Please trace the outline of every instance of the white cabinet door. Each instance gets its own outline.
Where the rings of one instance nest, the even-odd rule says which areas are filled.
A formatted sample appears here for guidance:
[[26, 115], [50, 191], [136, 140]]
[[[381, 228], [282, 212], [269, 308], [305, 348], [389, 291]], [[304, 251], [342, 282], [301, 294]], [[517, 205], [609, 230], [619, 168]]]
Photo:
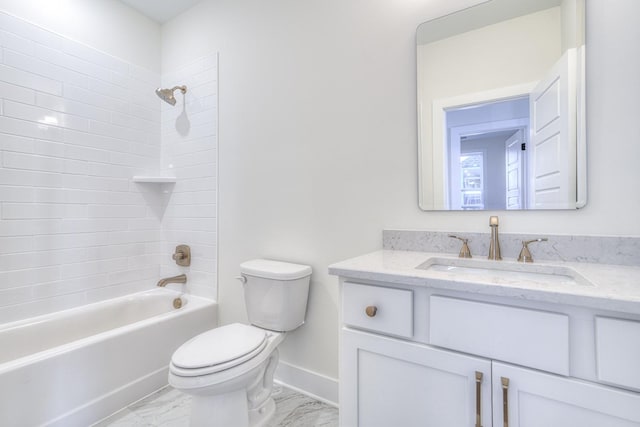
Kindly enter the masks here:
[[[487, 360], [433, 348], [420, 344], [347, 329], [343, 329], [341, 335], [340, 384], [340, 414], [342, 427], [388, 427], [392, 426], [413, 427], [472, 427], [476, 425], [478, 398], [481, 426], [491, 427], [491, 363]], [[476, 373], [482, 373], [482, 382], [476, 383]]]
[[[493, 426], [510, 427], [640, 427], [640, 395], [600, 385], [494, 362], [492, 370], [493, 396]], [[508, 378], [508, 386], [503, 382]], [[505, 414], [508, 422], [505, 422]]]

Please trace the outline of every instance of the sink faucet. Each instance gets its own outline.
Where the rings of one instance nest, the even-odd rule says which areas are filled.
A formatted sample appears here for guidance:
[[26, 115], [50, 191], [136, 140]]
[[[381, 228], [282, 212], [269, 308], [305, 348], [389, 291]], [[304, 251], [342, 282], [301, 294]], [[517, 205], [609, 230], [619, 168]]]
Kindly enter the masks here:
[[502, 260], [498, 235], [498, 216], [490, 216], [490, 222], [491, 234], [489, 250], [488, 259], [493, 260]]
[[541, 242], [548, 241], [548, 238], [537, 238], [539, 239], [534, 239], [526, 241], [522, 241], [523, 246], [517, 260], [520, 262], [525, 262], [530, 263], [534, 262], [530, 251], [528, 247], [529, 244], [536, 242]]
[[183, 274], [175, 276], [161, 279], [157, 284], [157, 286], [161, 287], [165, 287], [167, 284], [172, 283], [182, 283], [182, 284], [186, 283], [187, 279], [187, 278], [186, 274]]
[[459, 258], [472, 258], [472, 257], [468, 244], [468, 239], [459, 237], [459, 236], [454, 235], [450, 234], [448, 237], [457, 239], [463, 242], [462, 247], [459, 253]]

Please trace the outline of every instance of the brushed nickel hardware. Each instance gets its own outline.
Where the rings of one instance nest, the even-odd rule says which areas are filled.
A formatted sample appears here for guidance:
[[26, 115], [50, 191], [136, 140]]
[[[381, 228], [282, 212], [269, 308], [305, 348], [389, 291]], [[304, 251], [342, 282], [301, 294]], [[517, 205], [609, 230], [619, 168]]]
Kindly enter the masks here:
[[369, 317], [375, 317], [377, 313], [377, 309], [378, 310], [376, 306], [367, 306], [365, 310], [366, 315]]
[[244, 285], [245, 283], [246, 285], [247, 279], [245, 276], [241, 275], [234, 278], [238, 280]]
[[539, 239], [534, 239], [526, 241], [522, 241], [523, 246], [521, 250], [517, 260], [520, 262], [526, 262], [530, 263], [533, 262], [533, 259], [530, 251], [528, 247], [529, 243], [548, 241], [548, 238], [537, 238]]
[[503, 377], [501, 377], [501, 381], [503, 394], [503, 427], [507, 427], [509, 426], [508, 415], [508, 394], [509, 382], [509, 378]]
[[472, 257], [468, 244], [468, 239], [459, 237], [459, 236], [454, 235], [450, 234], [448, 237], [457, 239], [463, 242], [461, 249], [459, 253], [459, 258], [472, 258]]
[[483, 373], [478, 371], [475, 372], [476, 390], [476, 420], [475, 427], [482, 427], [481, 422], [481, 388], [483, 377]]
[[161, 279], [157, 284], [157, 286], [161, 287], [165, 287], [167, 284], [172, 283], [179, 283], [183, 284], [187, 282], [187, 278], [186, 274], [182, 274], [175, 276]]
[[491, 216], [490, 221], [491, 235], [488, 259], [495, 260], [502, 260], [499, 241], [498, 234], [498, 216]]
[[187, 91], [187, 87], [183, 85], [181, 86], [176, 86], [170, 89], [166, 89], [158, 88], [155, 91], [156, 95], [161, 99], [171, 105], [176, 105], [176, 100], [174, 94], [175, 91], [179, 89], [184, 95]]
[[190, 247], [187, 245], [177, 245], [174, 253], [171, 258], [176, 261], [176, 264], [180, 266], [190, 266], [191, 260], [191, 256]]
[[173, 300], [173, 307], [176, 309], [178, 309], [182, 307], [183, 306], [183, 302], [181, 298], [178, 297]]

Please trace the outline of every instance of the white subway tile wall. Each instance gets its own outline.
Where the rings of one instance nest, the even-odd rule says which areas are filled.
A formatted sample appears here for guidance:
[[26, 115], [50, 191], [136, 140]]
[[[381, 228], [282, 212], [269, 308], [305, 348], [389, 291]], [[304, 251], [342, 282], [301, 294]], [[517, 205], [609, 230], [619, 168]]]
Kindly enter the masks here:
[[178, 268], [169, 256], [162, 259], [161, 269], [163, 277], [185, 271], [188, 277], [187, 288], [189, 292], [213, 298], [217, 296], [217, 131], [217, 96], [218, 58], [217, 53], [213, 53], [162, 75], [162, 87], [169, 88], [182, 85], [187, 85], [187, 93], [183, 96], [179, 90], [175, 91], [176, 106], [162, 103], [161, 112], [162, 170], [163, 174], [177, 177], [177, 182], [170, 191], [163, 217], [163, 244], [170, 254], [178, 244], [190, 244], [192, 252], [192, 265], [187, 268]]
[[[176, 243], [192, 244], [195, 260], [188, 272], [191, 290], [216, 298], [216, 277], [217, 55], [207, 56], [166, 78], [190, 85], [185, 109], [180, 95], [175, 108], [163, 103], [153, 93], [162, 80], [157, 74], [46, 30], [0, 11], [0, 323], [154, 287], [160, 276], [177, 269], [170, 257]], [[180, 180], [172, 187], [131, 182], [134, 175], [156, 175], [174, 173]]]

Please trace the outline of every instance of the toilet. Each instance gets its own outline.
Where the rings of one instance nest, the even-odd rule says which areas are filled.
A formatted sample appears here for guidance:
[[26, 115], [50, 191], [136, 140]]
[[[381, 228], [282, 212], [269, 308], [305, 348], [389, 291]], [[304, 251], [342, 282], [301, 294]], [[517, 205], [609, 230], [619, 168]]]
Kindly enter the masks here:
[[267, 425], [275, 412], [275, 404], [271, 396], [274, 374], [278, 361], [278, 345], [284, 340], [286, 332], [296, 329], [304, 323], [311, 272], [310, 266], [263, 259], [255, 259], [241, 264], [240, 268], [247, 311], [250, 325], [236, 323], [209, 330], [189, 340], [175, 351], [171, 360], [169, 372], [169, 383], [172, 387], [192, 396], [190, 426], [195, 427], [261, 427]]

